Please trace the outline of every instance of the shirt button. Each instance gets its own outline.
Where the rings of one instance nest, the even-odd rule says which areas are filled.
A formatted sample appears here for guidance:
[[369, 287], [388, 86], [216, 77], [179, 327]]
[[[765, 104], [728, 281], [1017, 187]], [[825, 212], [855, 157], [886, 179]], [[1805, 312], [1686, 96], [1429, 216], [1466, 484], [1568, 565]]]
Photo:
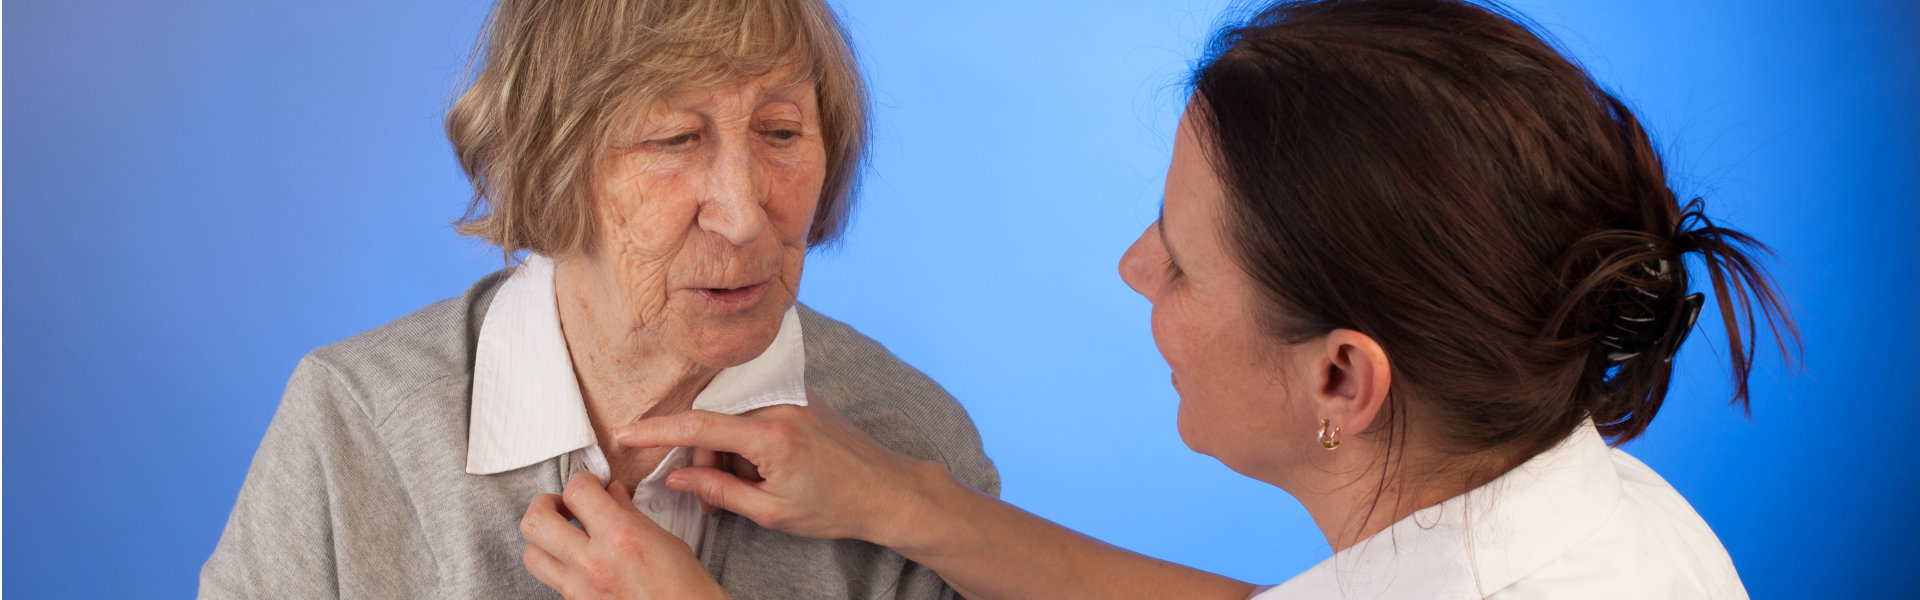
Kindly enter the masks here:
[[657, 513], [661, 513], [665, 511], [667, 507], [666, 500], [664, 497], [655, 497], [648, 501], [648, 509], [652, 512]]

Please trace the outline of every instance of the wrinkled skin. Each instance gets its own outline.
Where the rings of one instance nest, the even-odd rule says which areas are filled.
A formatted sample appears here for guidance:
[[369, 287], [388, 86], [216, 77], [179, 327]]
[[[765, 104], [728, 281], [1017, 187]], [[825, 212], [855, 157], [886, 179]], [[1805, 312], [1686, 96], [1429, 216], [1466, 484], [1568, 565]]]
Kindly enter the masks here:
[[[614, 135], [600, 168], [595, 210], [596, 238], [588, 251], [563, 262], [560, 275], [561, 297], [592, 313], [624, 316], [596, 320], [626, 321], [613, 338], [612, 354], [675, 355], [694, 365], [716, 369], [747, 362], [772, 342], [783, 314], [797, 296], [810, 226], [825, 178], [825, 149], [813, 84], [782, 86], [783, 72], [668, 95], [647, 108], [635, 123]], [[739, 299], [717, 298], [711, 290], [744, 288], [762, 284], [766, 289]]]
[[[521, 525], [529, 545], [523, 559], [530, 573], [570, 598], [686, 598], [725, 597], [686, 545], [631, 506], [631, 486], [656, 466], [668, 448], [623, 448], [612, 442], [612, 430], [642, 417], [684, 412], [717, 371], [747, 362], [764, 352], [778, 334], [784, 314], [796, 300], [812, 220], [826, 176], [826, 152], [814, 83], [792, 83], [790, 72], [779, 72], [674, 92], [663, 96], [614, 132], [598, 168], [591, 247], [556, 262], [555, 290], [561, 324], [593, 429], [612, 469], [612, 483], [578, 475], [562, 495], [541, 495], [530, 504]], [[714, 455], [706, 452], [695, 464], [716, 464]], [[576, 517], [586, 529], [567, 523]]]

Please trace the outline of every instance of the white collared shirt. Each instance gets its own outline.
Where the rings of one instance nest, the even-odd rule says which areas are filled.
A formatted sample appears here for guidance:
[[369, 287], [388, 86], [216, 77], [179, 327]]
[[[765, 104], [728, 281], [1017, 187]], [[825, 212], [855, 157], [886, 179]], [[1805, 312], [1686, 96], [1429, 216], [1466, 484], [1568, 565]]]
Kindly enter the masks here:
[[[477, 475], [501, 473], [537, 464], [571, 452], [573, 460], [606, 482], [610, 475], [609, 463], [593, 432], [560, 324], [555, 293], [553, 260], [531, 254], [499, 288], [484, 317], [476, 351], [466, 472]], [[780, 404], [806, 405], [804, 343], [797, 309], [788, 308], [774, 341], [761, 355], [745, 363], [721, 370], [693, 401], [693, 409], [732, 414]], [[640, 511], [699, 551], [705, 520], [697, 498], [668, 490], [664, 485], [665, 475], [691, 462], [689, 448], [673, 448], [656, 469], [635, 486], [633, 502]]]
[[1641, 462], [1621, 450], [1608, 447], [1590, 422], [1564, 441], [1487, 484], [1412, 515], [1280, 585], [1254, 591], [1256, 600], [1306, 599], [1603, 598], [1665, 599], [1674, 598], [1745, 599], [1746, 593], [1726, 551], [1712, 531], [1676, 490]]

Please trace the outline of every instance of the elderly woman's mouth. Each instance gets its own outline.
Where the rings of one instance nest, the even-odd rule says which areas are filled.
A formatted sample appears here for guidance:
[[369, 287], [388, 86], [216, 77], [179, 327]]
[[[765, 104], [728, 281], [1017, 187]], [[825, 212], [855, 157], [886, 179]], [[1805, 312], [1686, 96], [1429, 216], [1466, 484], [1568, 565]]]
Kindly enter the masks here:
[[729, 288], [694, 288], [695, 293], [706, 301], [709, 307], [721, 311], [741, 310], [757, 305], [765, 295], [771, 280], [745, 286]]

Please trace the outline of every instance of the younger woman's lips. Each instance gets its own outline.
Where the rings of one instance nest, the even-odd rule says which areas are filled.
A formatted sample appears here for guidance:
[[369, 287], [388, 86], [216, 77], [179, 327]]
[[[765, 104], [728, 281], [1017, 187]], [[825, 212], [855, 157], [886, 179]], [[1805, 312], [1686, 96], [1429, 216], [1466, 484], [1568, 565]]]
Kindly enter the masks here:
[[712, 308], [724, 312], [738, 311], [756, 305], [764, 296], [770, 284], [770, 281], [737, 288], [699, 288], [695, 290]]

